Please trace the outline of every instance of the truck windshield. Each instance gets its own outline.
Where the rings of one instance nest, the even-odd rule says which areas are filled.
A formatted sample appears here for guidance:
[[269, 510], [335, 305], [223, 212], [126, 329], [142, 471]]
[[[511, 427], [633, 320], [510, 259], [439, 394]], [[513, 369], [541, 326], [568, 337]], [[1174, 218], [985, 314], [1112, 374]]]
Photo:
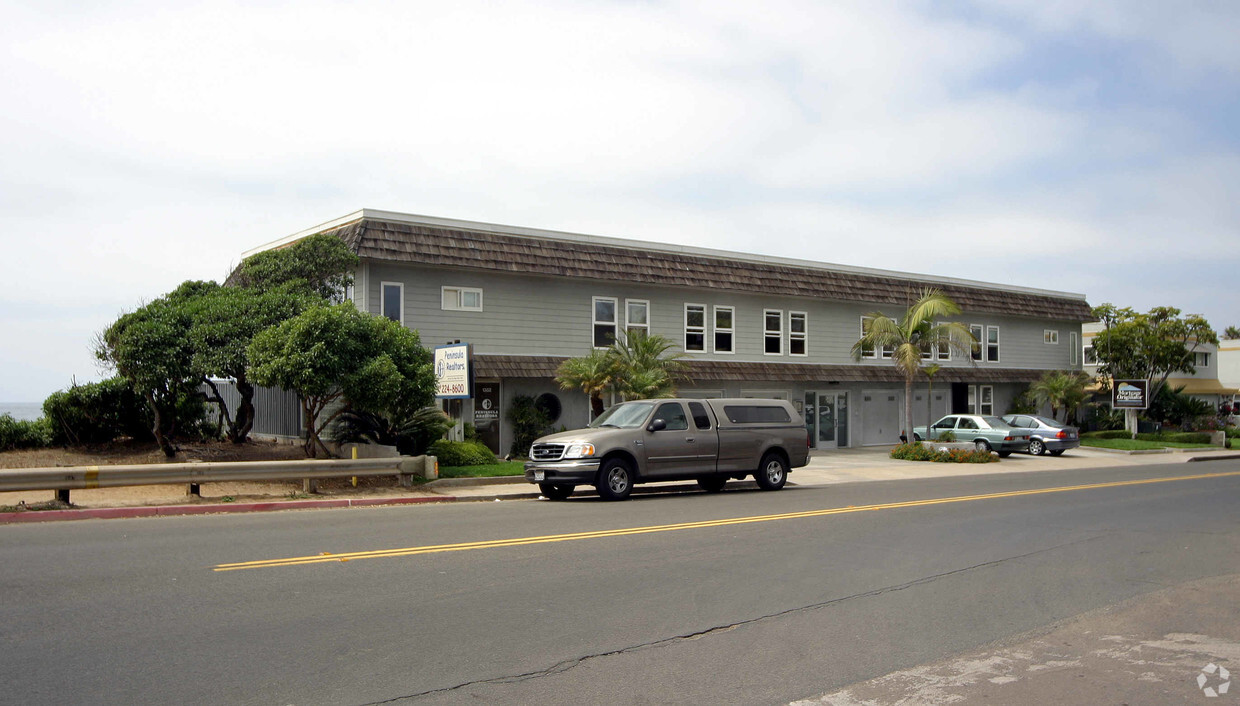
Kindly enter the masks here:
[[605, 427], [634, 428], [642, 426], [654, 405], [654, 402], [632, 402], [616, 405], [608, 409], [596, 419], [588, 425], [591, 428]]

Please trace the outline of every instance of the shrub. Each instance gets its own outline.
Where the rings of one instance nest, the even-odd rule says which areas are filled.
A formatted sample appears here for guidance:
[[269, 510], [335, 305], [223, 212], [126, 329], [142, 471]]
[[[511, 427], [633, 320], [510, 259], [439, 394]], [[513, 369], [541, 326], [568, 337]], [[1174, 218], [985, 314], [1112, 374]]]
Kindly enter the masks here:
[[486, 446], [479, 442], [459, 442], [441, 439], [433, 443], [427, 451], [429, 455], [436, 456], [441, 466], [461, 466], [488, 465], [498, 463], [495, 455]]
[[43, 403], [44, 416], [48, 421], [53, 443], [57, 445], [80, 445], [105, 443], [123, 435], [141, 439], [151, 439], [151, 415], [148, 407], [124, 378], [114, 377], [97, 383], [75, 384], [66, 390], [53, 393]]
[[906, 444], [897, 445], [891, 452], [890, 458], [901, 460], [942, 462], [947, 463], [987, 463], [998, 462], [999, 458], [988, 452], [984, 452], [971, 449], [949, 449], [940, 451], [920, 443]]
[[51, 428], [45, 417], [34, 421], [26, 420], [19, 420], [6, 413], [0, 416], [0, 451], [29, 448], [38, 448], [50, 446], [52, 440]]
[[1110, 430], [1086, 432], [1080, 434], [1081, 438], [1108, 439], [1127, 439], [1131, 438], [1131, 432], [1122, 429]]
[[513, 434], [513, 442], [511, 448], [511, 454], [515, 457], [525, 457], [534, 441], [547, 433], [549, 424], [548, 415], [540, 408], [533, 397], [523, 395], [512, 398], [507, 415]]
[[[436, 407], [429, 406], [413, 410], [400, 410], [386, 414], [377, 414], [350, 410], [342, 413], [332, 428], [331, 433], [336, 442], [349, 442], [370, 443], [395, 446], [402, 455], [421, 455], [426, 453], [429, 446], [453, 426], [453, 420]], [[466, 441], [470, 440], [467, 432]]]

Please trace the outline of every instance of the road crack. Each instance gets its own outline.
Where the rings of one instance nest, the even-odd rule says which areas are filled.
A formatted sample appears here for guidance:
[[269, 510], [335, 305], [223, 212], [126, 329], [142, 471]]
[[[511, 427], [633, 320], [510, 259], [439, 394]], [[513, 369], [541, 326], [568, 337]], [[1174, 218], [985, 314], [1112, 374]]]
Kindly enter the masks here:
[[514, 684], [565, 673], [587, 662], [695, 640], [732, 631], [742, 627], [830, 607], [850, 601], [870, 598], [929, 584], [947, 578], [974, 571], [981, 570], [1097, 540], [1106, 535], [1097, 535], [1059, 544], [1025, 553], [984, 562], [896, 584], [758, 616], [726, 624], [607, 651], [572, 657], [545, 668], [522, 673], [468, 681], [458, 684], [366, 703], [362, 706], [377, 706], [411, 700], [433, 695], [449, 693], [476, 686]]

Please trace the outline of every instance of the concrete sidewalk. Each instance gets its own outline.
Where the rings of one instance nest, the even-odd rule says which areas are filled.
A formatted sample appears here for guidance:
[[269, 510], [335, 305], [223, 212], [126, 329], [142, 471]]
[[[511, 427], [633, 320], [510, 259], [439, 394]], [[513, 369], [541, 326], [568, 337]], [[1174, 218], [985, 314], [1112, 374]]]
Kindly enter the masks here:
[[[302, 494], [297, 483], [202, 483], [200, 499], [187, 496], [183, 485], [142, 486], [72, 491], [73, 509], [0, 512], [0, 523], [264, 511], [470, 501], [490, 502], [539, 498], [538, 488], [520, 477], [440, 479], [411, 488], [389, 487], [356, 487], [337, 483], [313, 495]], [[846, 483], [1002, 473], [1026, 473], [1054, 470], [1171, 463], [1240, 457], [1240, 453], [1220, 449], [1150, 454], [1128, 454], [1085, 448], [1072, 450], [1059, 457], [1015, 454], [996, 464], [950, 464], [893, 460], [889, 456], [890, 446], [815, 452], [808, 465], [790, 472], [789, 485], [805, 487]], [[0, 507], [43, 504], [55, 497], [51, 491], [0, 493]], [[634, 492], [699, 492], [695, 482], [679, 482], [638, 485]], [[580, 487], [574, 497], [594, 496], [594, 488]]]

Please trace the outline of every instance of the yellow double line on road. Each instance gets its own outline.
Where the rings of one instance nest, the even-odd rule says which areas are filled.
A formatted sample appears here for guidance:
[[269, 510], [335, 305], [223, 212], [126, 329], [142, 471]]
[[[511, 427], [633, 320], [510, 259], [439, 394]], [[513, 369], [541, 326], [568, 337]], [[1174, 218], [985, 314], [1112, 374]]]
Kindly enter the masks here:
[[333, 554], [329, 553], [307, 556], [216, 565], [213, 571], [230, 571], [418, 555], [605, 538], [789, 520], [882, 510], [928, 506], [963, 502], [1162, 483], [1240, 476], [1240, 471], [1236, 471], [1047, 488], [859, 506], [851, 506], [798, 512], [609, 530], [450, 544]]

